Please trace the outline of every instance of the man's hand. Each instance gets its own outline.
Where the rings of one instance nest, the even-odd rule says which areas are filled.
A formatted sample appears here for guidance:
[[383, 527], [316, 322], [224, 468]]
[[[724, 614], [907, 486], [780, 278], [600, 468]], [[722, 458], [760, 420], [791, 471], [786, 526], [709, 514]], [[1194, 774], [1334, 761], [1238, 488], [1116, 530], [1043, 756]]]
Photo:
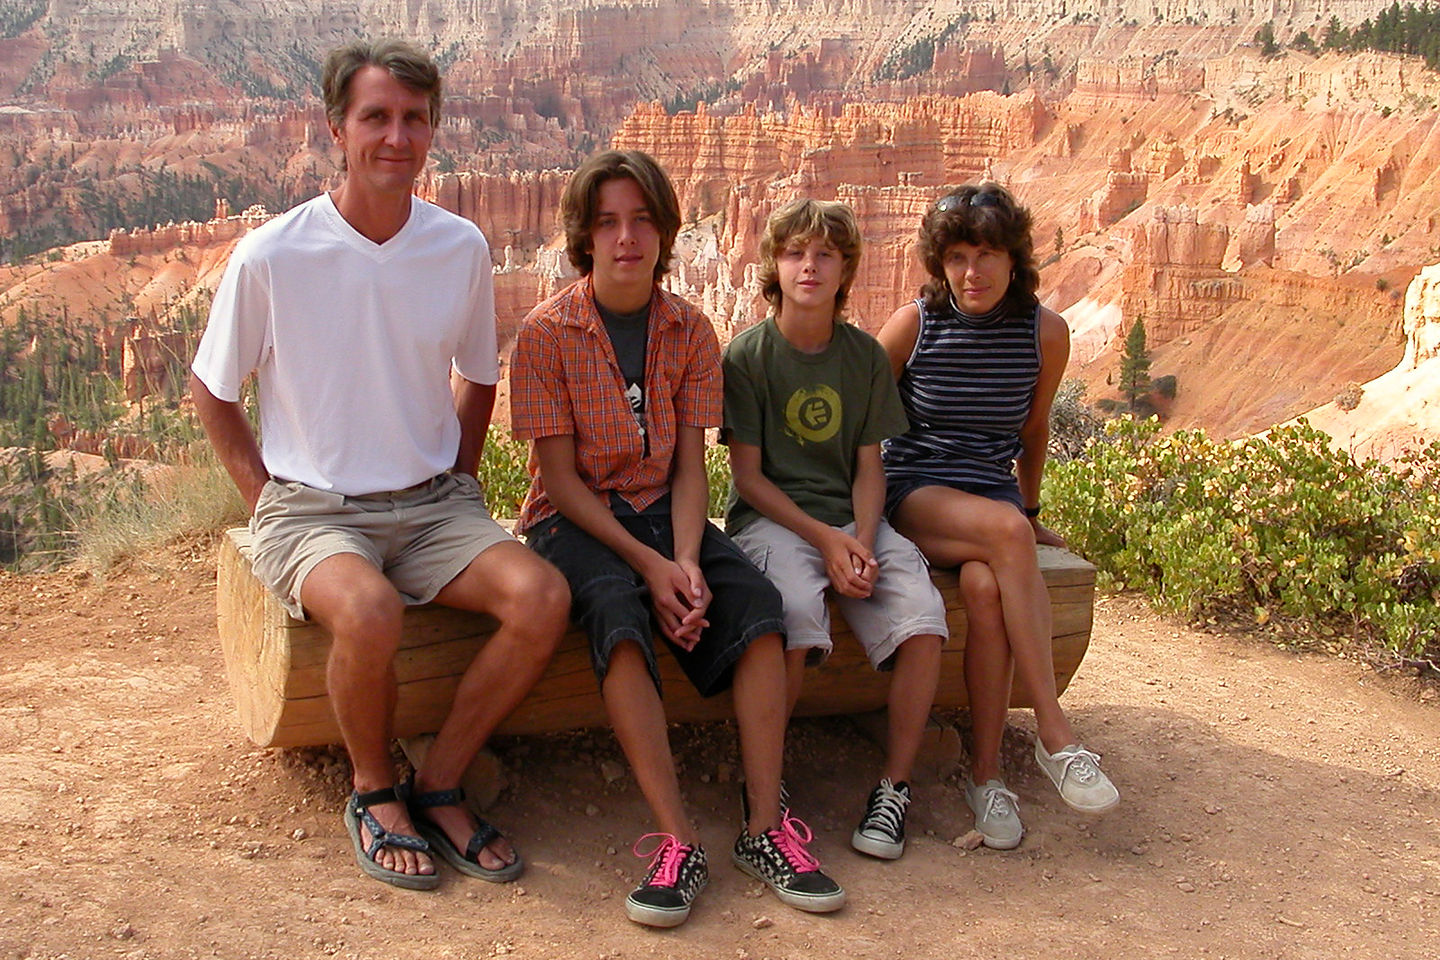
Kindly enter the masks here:
[[655, 560], [640, 571], [649, 588], [655, 613], [663, 634], [669, 640], [687, 650], [693, 649], [700, 639], [701, 631], [710, 624], [703, 616], [711, 598], [711, 594], [697, 565], [692, 562], [676, 562], [657, 554]]
[[214, 396], [200, 378], [192, 373], [190, 379], [190, 390], [195, 409], [220, 461], [226, 469], [253, 515], [259, 496], [270, 477], [265, 467], [259, 447], [242, 406], [237, 401], [224, 401]]
[[864, 599], [870, 596], [879, 573], [878, 563], [871, 550], [867, 548], [857, 539], [838, 529], [830, 528], [819, 545], [825, 562], [827, 575], [834, 590], [842, 596]]
[[254, 514], [260, 496], [264, 489], [265, 481], [247, 491], [242, 491], [241, 495], [243, 500], [247, 503], [251, 515]]

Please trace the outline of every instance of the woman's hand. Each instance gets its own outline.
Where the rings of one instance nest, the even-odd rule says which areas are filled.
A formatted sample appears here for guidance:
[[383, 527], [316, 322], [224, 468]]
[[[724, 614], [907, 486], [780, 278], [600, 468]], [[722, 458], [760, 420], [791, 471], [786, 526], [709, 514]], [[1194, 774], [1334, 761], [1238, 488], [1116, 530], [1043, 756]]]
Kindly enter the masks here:
[[1059, 535], [1045, 526], [1036, 519], [1032, 518], [1030, 520], [1037, 544], [1054, 546], [1063, 548], [1067, 546], [1066, 541]]

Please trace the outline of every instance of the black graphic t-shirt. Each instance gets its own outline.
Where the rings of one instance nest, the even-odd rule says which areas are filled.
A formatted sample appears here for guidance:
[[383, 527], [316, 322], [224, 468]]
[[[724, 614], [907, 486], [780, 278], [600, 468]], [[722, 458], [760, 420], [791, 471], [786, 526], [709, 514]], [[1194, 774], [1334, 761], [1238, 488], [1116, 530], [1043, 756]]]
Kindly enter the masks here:
[[648, 326], [649, 304], [638, 311], [626, 314], [615, 313], [596, 301], [596, 306], [611, 340], [625, 385], [625, 394], [640, 433], [645, 440], [645, 455], [649, 456], [649, 443], [646, 429], [645, 366]]

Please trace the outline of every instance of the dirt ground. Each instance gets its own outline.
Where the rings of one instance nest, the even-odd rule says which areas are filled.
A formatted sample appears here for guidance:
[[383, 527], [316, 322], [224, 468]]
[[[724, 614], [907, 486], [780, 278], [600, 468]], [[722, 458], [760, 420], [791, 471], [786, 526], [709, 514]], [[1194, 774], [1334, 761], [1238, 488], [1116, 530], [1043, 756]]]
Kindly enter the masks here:
[[1033, 725], [1027, 712], [1012, 712], [1005, 757], [1029, 833], [1016, 852], [956, 847], [972, 822], [954, 776], [918, 782], [906, 857], [889, 864], [853, 855], [847, 840], [879, 762], [879, 749], [846, 717], [796, 723], [786, 766], [795, 809], [817, 832], [816, 853], [850, 893], [847, 908], [829, 917], [797, 913], [736, 871], [724, 855], [739, 825], [730, 728], [677, 728], [673, 734], [689, 798], [711, 852], [712, 880], [686, 926], [664, 933], [627, 922], [621, 902], [644, 867], [629, 847], [649, 827], [643, 800], [628, 775], [606, 782], [621, 755], [607, 731], [497, 743], [512, 784], [491, 812], [526, 854], [530, 869], [516, 885], [494, 886], [450, 873], [435, 893], [403, 892], [365, 878], [354, 865], [340, 816], [349, 768], [332, 750], [257, 750], [234, 724], [213, 622], [213, 552], [197, 544], [99, 582], [75, 571], [0, 580], [0, 958], [497, 957], [627, 958], [980, 957], [1434, 958], [1440, 932], [1440, 712], [1433, 690], [1377, 675], [1356, 663], [1284, 652], [1255, 640], [1202, 632], [1157, 617], [1134, 598], [1101, 598], [1091, 649], [1063, 703], [1122, 791], [1122, 807], [1095, 820], [1068, 811], [1028, 757]]

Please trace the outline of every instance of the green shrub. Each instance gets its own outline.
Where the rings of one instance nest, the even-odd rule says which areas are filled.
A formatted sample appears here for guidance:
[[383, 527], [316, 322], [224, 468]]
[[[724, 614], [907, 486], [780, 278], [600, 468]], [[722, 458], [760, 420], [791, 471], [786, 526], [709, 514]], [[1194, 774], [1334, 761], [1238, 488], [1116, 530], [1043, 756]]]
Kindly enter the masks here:
[[520, 506], [529, 488], [530, 482], [527, 466], [528, 446], [526, 442], [513, 439], [508, 432], [492, 426], [487, 436], [477, 473], [489, 509], [494, 518], [518, 518]]
[[1406, 656], [1440, 650], [1440, 548], [1432, 532], [1440, 527], [1440, 441], [1389, 466], [1375, 461], [1356, 463], [1349, 454], [1332, 448], [1325, 434], [1305, 424], [1274, 429], [1268, 437], [1231, 442], [1212, 439], [1202, 431], [1182, 431], [1162, 438], [1158, 422], [1124, 418], [1107, 423], [1105, 442], [1091, 443], [1085, 459], [1053, 464], [1047, 472], [1045, 501], [1057, 528], [1114, 583], [1143, 590], [1166, 608], [1192, 617], [1223, 610], [1253, 614], [1261, 623], [1278, 616], [1301, 630], [1376, 641]]
[[709, 491], [707, 517], [718, 518], [724, 516], [731, 486], [731, 472], [727, 446], [717, 443], [711, 443], [706, 446], [705, 459]]
[[1086, 390], [1085, 384], [1077, 378], [1066, 378], [1059, 386], [1051, 408], [1048, 454], [1052, 458], [1068, 460], [1083, 454], [1087, 445], [1102, 429], [1102, 421], [1084, 401]]
[[[504, 430], [492, 427], [487, 438], [478, 473], [491, 513], [498, 518], [516, 518], [530, 483], [527, 467], [528, 444], [514, 439]], [[730, 472], [727, 447], [710, 442], [705, 450], [705, 463], [709, 487], [708, 517], [723, 516], [730, 485]]]

